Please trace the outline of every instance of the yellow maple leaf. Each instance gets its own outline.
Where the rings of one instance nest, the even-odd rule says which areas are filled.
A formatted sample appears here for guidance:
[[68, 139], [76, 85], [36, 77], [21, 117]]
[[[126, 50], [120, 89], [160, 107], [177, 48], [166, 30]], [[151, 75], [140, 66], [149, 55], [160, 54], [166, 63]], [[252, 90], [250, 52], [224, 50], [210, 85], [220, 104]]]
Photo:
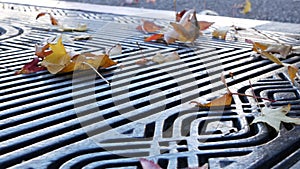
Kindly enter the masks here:
[[55, 44], [49, 44], [49, 46], [52, 52], [51, 54], [45, 57], [41, 64], [42, 64], [42, 66], [46, 67], [49, 72], [53, 74], [55, 74], [61, 71], [64, 67], [70, 63], [71, 59], [71, 58], [66, 51], [64, 46], [62, 42], [62, 37], [59, 37], [59, 38]]

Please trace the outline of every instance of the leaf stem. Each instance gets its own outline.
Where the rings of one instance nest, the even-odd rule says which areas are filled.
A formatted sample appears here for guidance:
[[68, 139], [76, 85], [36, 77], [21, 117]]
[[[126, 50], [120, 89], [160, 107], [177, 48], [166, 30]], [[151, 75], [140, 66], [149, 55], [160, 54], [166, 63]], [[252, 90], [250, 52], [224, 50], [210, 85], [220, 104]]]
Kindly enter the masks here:
[[276, 102], [276, 100], [268, 99], [269, 98], [264, 98], [256, 96], [250, 95], [239, 93], [232, 93], [230, 94], [235, 95], [242, 96], [251, 97], [255, 99], [260, 99], [269, 101], [274, 102]]
[[259, 34], [264, 36], [265, 37], [270, 40], [272, 40], [279, 44], [284, 45], [284, 44], [279, 41], [278, 40], [271, 37], [264, 33], [260, 31], [255, 28], [250, 28]]
[[111, 85], [110, 82], [103, 77], [92, 65], [86, 62], [81, 62], [84, 64], [88, 65], [91, 69], [95, 71], [95, 73], [99, 76], [109, 85]]

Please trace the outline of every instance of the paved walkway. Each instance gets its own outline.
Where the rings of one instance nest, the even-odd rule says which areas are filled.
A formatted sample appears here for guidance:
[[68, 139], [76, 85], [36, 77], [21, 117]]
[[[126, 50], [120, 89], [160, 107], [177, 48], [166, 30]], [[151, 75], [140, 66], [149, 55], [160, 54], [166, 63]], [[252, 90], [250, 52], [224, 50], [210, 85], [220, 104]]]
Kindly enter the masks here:
[[[177, 11], [185, 9], [196, 8], [197, 12], [204, 10], [211, 10], [216, 11], [219, 15], [223, 16], [243, 18], [274, 21], [294, 23], [300, 23], [300, 0], [249, 0], [252, 4], [252, 8], [251, 12], [245, 15], [240, 13], [239, 10], [233, 8], [234, 5], [239, 4], [243, 4], [246, 0], [177, 0]], [[66, 0], [69, 1], [92, 3], [97, 4], [119, 6], [126, 6], [140, 8], [144, 8], [175, 11], [174, 10], [173, 0], [156, 0], [156, 3], [146, 3], [146, 0], [137, 0], [140, 2], [136, 4], [124, 4], [125, 0]]]

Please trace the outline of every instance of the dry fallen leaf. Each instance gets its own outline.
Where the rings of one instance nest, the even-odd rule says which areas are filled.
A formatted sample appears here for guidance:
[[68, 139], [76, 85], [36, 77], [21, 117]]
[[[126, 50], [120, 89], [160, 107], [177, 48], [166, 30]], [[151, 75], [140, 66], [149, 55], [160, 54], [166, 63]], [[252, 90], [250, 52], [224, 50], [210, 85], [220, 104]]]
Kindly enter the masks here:
[[139, 160], [141, 164], [143, 169], [162, 169], [160, 166], [152, 161], [148, 160], [144, 158], [142, 158]]
[[146, 65], [150, 60], [146, 58], [142, 58], [142, 59], [137, 60], [135, 63], [139, 65]]
[[36, 18], [36, 20], [41, 17], [46, 15], [47, 13], [50, 17], [50, 20], [52, 25], [59, 25], [58, 20], [53, 17], [51, 13], [46, 12], [42, 12], [38, 14]]
[[[91, 53], [86, 53], [75, 56], [72, 60], [71, 60], [69, 64], [64, 67], [59, 73], [63, 73], [70, 72], [77, 70], [87, 70], [91, 68], [89, 65], [90, 65], [96, 69], [101, 68], [107, 68], [111, 66], [116, 65], [117, 63], [111, 60], [107, 54], [96, 55]], [[87, 63], [88, 64], [83, 64], [83, 63]]]
[[289, 105], [282, 107], [281, 107], [274, 109], [267, 107], [262, 108], [261, 112], [261, 116], [256, 116], [252, 123], [252, 124], [255, 123], [261, 122], [266, 123], [270, 126], [274, 128], [277, 132], [280, 130], [280, 126], [281, 122], [289, 123], [293, 123], [297, 125], [300, 125], [300, 118], [292, 118], [285, 115], [290, 111], [291, 107], [290, 103]]
[[200, 31], [203, 31], [207, 29], [212, 25], [214, 24], [214, 22], [200, 21], [198, 21], [198, 26], [199, 24]]
[[152, 41], [156, 40], [154, 41], [161, 40], [164, 38], [164, 34], [154, 34], [149, 37], [145, 38], [144, 42], [145, 41], [146, 42]]
[[248, 14], [247, 13], [251, 12], [251, 8], [252, 4], [251, 4], [250, 0], [245, 0], [245, 3], [242, 11], [240, 11], [244, 14]]
[[110, 48], [106, 48], [105, 53], [110, 56], [117, 55], [123, 54], [122, 53], [122, 46], [119, 44], [116, 45]]
[[189, 103], [194, 103], [199, 107], [204, 108], [217, 107], [230, 106], [232, 101], [232, 93], [226, 93], [226, 94], [216, 99], [215, 99], [208, 103], [204, 104], [200, 103], [196, 101], [192, 101]]
[[160, 64], [173, 61], [177, 60], [181, 59], [180, 58], [177, 52], [174, 52], [166, 56], [164, 56], [160, 53], [157, 53], [154, 57], [153, 55], [152, 61], [157, 63]]
[[212, 32], [212, 36], [213, 38], [225, 40], [228, 32], [230, 29], [230, 27], [222, 27], [218, 29], [217, 29]]
[[87, 31], [87, 25], [85, 24], [79, 24], [76, 26], [75, 27], [73, 26], [62, 25], [58, 20], [53, 17], [51, 13], [45, 12], [41, 12], [43, 13], [39, 13], [36, 18], [37, 19], [41, 17], [46, 15], [47, 13], [50, 16], [51, 24], [55, 26], [56, 26], [58, 31], [66, 32], [71, 31], [75, 31], [82, 32]]
[[71, 58], [66, 51], [64, 46], [62, 42], [62, 38], [60, 36], [56, 44], [49, 44], [50, 48], [52, 52], [51, 54], [46, 56], [42, 62], [41, 65], [47, 68], [47, 69], [50, 73], [55, 74], [59, 72], [70, 63]]
[[42, 66], [39, 65], [40, 60], [38, 59], [40, 58], [34, 58], [32, 61], [24, 65], [22, 69], [18, 71], [15, 72], [16, 76], [18, 74], [27, 74], [34, 73], [39, 71], [46, 70], [46, 68]]
[[77, 31], [78, 32], [83, 32], [87, 31], [87, 25], [85, 24], [78, 24], [76, 27], [72, 26], [64, 25], [60, 25], [58, 31], [67, 32]]
[[136, 27], [137, 30], [142, 31], [145, 33], [153, 33], [162, 29], [163, 29], [163, 26], [160, 26], [156, 24], [153, 22], [145, 20], [142, 19], [142, 24]]
[[288, 65], [287, 67], [289, 76], [293, 84], [294, 84], [295, 80], [296, 77], [299, 70], [299, 68], [293, 65]]
[[175, 22], [173, 22], [169, 23], [173, 26], [173, 29], [169, 31], [164, 34], [164, 39], [167, 43], [171, 43], [175, 41], [173, 40], [178, 40], [184, 42], [193, 42], [200, 36], [199, 25], [197, 19], [195, 10], [189, 10], [184, 14], [179, 23]]

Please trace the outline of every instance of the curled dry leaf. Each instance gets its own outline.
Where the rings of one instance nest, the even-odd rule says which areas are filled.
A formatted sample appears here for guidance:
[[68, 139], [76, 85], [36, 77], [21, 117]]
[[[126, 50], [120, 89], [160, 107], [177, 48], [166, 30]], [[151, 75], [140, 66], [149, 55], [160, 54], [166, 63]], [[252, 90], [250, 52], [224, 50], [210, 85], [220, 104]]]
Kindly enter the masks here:
[[[76, 56], [71, 60], [69, 64], [64, 67], [60, 72], [60, 73], [71, 72], [75, 70], [86, 70], [90, 69], [90, 65], [93, 67], [97, 69], [98, 68], [106, 68], [117, 64], [117, 63], [111, 60], [107, 54], [96, 55], [91, 53], [84, 53], [86, 54], [81, 54]], [[87, 64], [83, 64], [83, 63], [87, 63]], [[89, 65], [87, 65], [88, 63]]]
[[297, 125], [300, 125], [300, 118], [292, 118], [285, 115], [290, 111], [291, 107], [290, 103], [289, 105], [282, 107], [281, 107], [274, 109], [267, 107], [262, 108], [261, 112], [261, 116], [256, 116], [252, 123], [252, 124], [255, 123], [261, 122], [265, 123], [274, 128], [277, 132], [280, 130], [280, 126], [281, 122], [289, 123], [293, 123]]
[[105, 52], [106, 54], [111, 56], [115, 55], [119, 55], [122, 54], [122, 46], [119, 44], [116, 45], [110, 48], [106, 48]]
[[58, 20], [53, 17], [51, 13], [46, 12], [42, 12], [38, 14], [36, 18], [36, 20], [41, 17], [46, 15], [47, 13], [50, 17], [50, 20], [52, 25], [59, 25]]
[[157, 53], [154, 57], [153, 55], [152, 61], [157, 63], [160, 64], [173, 61], [177, 60], [181, 59], [180, 58], [177, 52], [174, 52], [166, 56], [164, 56], [160, 53]]
[[148, 160], [144, 158], [142, 158], [139, 160], [141, 164], [143, 169], [162, 169], [160, 166], [152, 161]]
[[171, 22], [171, 24], [173, 27], [173, 29], [169, 31], [164, 34], [164, 38], [165, 42], [170, 43], [175, 42], [173, 41], [178, 40], [184, 42], [194, 42], [200, 35], [199, 27], [195, 10], [192, 9], [184, 13], [184, 14], [179, 23]]
[[38, 59], [40, 58], [34, 58], [32, 61], [24, 65], [22, 69], [18, 71], [15, 72], [16, 76], [18, 74], [27, 74], [34, 73], [39, 71], [46, 70], [46, 68], [42, 66], [39, 65], [40, 60]]
[[164, 28], [163, 26], [160, 26], [156, 24], [153, 22], [145, 20], [142, 19], [142, 24], [136, 27], [137, 30], [142, 31], [145, 33], [153, 33], [160, 30]]
[[39, 13], [36, 18], [37, 19], [41, 17], [46, 15], [47, 13], [50, 16], [51, 24], [55, 26], [57, 26], [58, 30], [57, 28], [58, 31], [66, 32], [71, 31], [75, 31], [82, 32], [87, 31], [87, 25], [85, 24], [79, 24], [76, 26], [75, 27], [73, 26], [62, 25], [62, 24], [58, 22], [58, 20], [53, 17], [51, 13], [45, 12], [41, 12], [43, 13]]
[[224, 95], [205, 104], [200, 103], [196, 101], [192, 101], [189, 103], [193, 103], [195, 104], [199, 107], [204, 108], [217, 107], [230, 106], [232, 102], [232, 93], [228, 93]]
[[200, 31], [203, 31], [207, 29], [212, 25], [214, 24], [214, 22], [200, 21], [198, 21], [198, 26], [199, 24]]
[[212, 36], [213, 38], [225, 40], [228, 32], [230, 29], [230, 27], [222, 27], [218, 29], [217, 29], [212, 32]]
[[293, 65], [288, 65], [287, 67], [289, 76], [293, 84], [294, 84], [295, 80], [296, 77], [299, 70], [299, 68]]
[[[56, 39], [52, 39], [50, 44], [48, 39], [47, 41], [48, 43], [44, 45], [37, 45], [36, 50], [37, 48], [36, 54], [39, 58], [36, 58], [31, 62], [25, 65], [20, 71], [16, 72], [16, 74], [20, 74], [31, 73], [47, 69], [50, 73], [54, 74], [74, 71], [77, 70], [84, 70], [92, 68], [95, 69], [102, 68], [106, 68], [118, 64], [110, 59], [108, 54], [103, 54], [97, 55], [89, 53], [80, 54], [72, 50], [65, 48], [62, 42], [62, 38], [61, 36]], [[39, 60], [40, 57], [42, 61]], [[38, 63], [41, 62], [41, 65]]]
[[146, 65], [150, 60], [146, 58], [142, 58], [142, 59], [137, 60], [135, 63], [139, 65]]
[[83, 32], [87, 31], [87, 25], [85, 24], [79, 24], [75, 27], [66, 25], [61, 25], [58, 30], [58, 31], [67, 32], [77, 31], [78, 32]]

